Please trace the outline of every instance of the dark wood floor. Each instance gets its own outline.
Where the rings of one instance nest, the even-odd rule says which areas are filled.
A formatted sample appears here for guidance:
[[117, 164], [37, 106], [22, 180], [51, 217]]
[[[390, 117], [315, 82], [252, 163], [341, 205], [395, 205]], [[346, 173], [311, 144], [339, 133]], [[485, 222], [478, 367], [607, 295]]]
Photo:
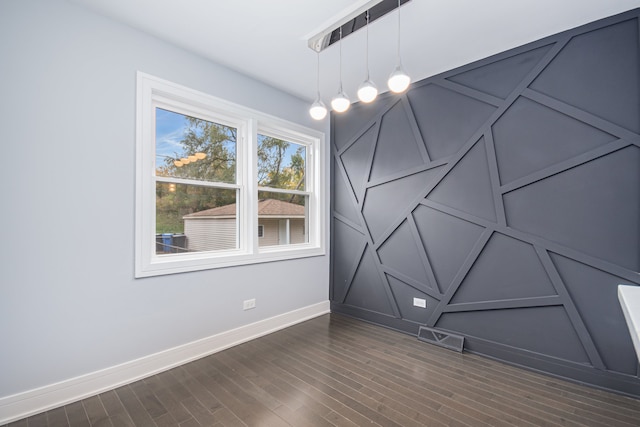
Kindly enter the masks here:
[[471, 426], [490, 425], [513, 426], [576, 425], [599, 426], [640, 426], [640, 400], [626, 397], [540, 375], [470, 354], [460, 354], [418, 341], [413, 337], [334, 314], [320, 317], [106, 393], [13, 423], [9, 426], [312, 426], [433, 426], [450, 425]]

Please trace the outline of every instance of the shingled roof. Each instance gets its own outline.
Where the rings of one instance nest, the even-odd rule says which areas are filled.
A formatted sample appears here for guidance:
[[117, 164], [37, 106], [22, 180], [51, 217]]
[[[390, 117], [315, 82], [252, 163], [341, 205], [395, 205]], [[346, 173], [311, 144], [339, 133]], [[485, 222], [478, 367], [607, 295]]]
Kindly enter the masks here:
[[[305, 217], [305, 208], [304, 206], [278, 200], [274, 199], [262, 199], [258, 201], [258, 217]], [[185, 216], [182, 218], [224, 217], [235, 217], [236, 213], [236, 203], [226, 205], [193, 213]]]

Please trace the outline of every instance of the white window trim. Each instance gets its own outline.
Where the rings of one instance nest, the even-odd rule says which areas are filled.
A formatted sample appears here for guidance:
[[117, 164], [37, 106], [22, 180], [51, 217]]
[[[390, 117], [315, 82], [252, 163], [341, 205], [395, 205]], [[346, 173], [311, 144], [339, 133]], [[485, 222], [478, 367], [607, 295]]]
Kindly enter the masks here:
[[[136, 154], [135, 278], [144, 277], [307, 257], [325, 255], [325, 188], [324, 133], [251, 109], [206, 94], [138, 71], [137, 78]], [[239, 249], [233, 250], [174, 254], [158, 256], [155, 251], [155, 110], [158, 105], [177, 108], [200, 117], [224, 117], [225, 121], [238, 126], [237, 158], [236, 165], [238, 177], [236, 184], [222, 184], [218, 187], [238, 188]], [[257, 135], [260, 132], [306, 145], [308, 149], [305, 194], [309, 194], [308, 218], [309, 226], [307, 243], [259, 248], [257, 233], [258, 224], [257, 205], [258, 190], [257, 181]]]

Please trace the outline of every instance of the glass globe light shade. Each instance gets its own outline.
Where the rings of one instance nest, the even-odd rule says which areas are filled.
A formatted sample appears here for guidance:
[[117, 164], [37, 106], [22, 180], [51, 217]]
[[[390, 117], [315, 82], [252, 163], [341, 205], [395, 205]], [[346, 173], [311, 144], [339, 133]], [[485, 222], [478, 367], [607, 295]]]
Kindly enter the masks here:
[[197, 156], [193, 155], [189, 155], [188, 158], [190, 162], [196, 162], [198, 160]]
[[187, 158], [181, 158], [180, 160], [184, 165], [188, 165], [190, 162], [191, 161]]
[[311, 117], [315, 120], [320, 120], [324, 119], [327, 114], [327, 109], [325, 105], [320, 99], [321, 98], [317, 98], [317, 99], [311, 106], [309, 110], [309, 113]]
[[174, 165], [179, 168], [180, 166], [181, 168], [184, 164], [180, 160], [176, 160], [175, 162], [174, 160]]
[[350, 106], [350, 101], [346, 94], [342, 90], [332, 99], [331, 104], [333, 110], [339, 113], [345, 112]]
[[195, 157], [199, 160], [201, 160], [205, 158], [206, 158], [206, 153], [201, 152], [197, 152], [196, 154], [195, 152]]
[[360, 101], [367, 103], [372, 102], [377, 96], [378, 90], [375, 84], [371, 80], [367, 80], [361, 84], [358, 89], [357, 94]]
[[399, 64], [389, 77], [388, 82], [388, 86], [391, 91], [395, 93], [401, 93], [407, 89], [411, 81], [410, 77], [403, 70]]

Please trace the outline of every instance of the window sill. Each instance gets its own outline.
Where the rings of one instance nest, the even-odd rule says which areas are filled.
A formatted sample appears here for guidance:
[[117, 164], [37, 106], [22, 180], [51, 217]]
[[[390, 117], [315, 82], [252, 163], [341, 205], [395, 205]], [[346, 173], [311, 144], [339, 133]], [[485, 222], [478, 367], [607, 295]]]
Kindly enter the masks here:
[[285, 248], [275, 246], [261, 248], [257, 254], [246, 253], [239, 251], [232, 253], [227, 252], [223, 255], [213, 257], [210, 253], [188, 254], [175, 254], [164, 257], [154, 257], [147, 267], [136, 271], [135, 277], [140, 278], [171, 274], [190, 272], [247, 265], [283, 261], [326, 255], [324, 248], [303, 244], [296, 245], [289, 245]]

